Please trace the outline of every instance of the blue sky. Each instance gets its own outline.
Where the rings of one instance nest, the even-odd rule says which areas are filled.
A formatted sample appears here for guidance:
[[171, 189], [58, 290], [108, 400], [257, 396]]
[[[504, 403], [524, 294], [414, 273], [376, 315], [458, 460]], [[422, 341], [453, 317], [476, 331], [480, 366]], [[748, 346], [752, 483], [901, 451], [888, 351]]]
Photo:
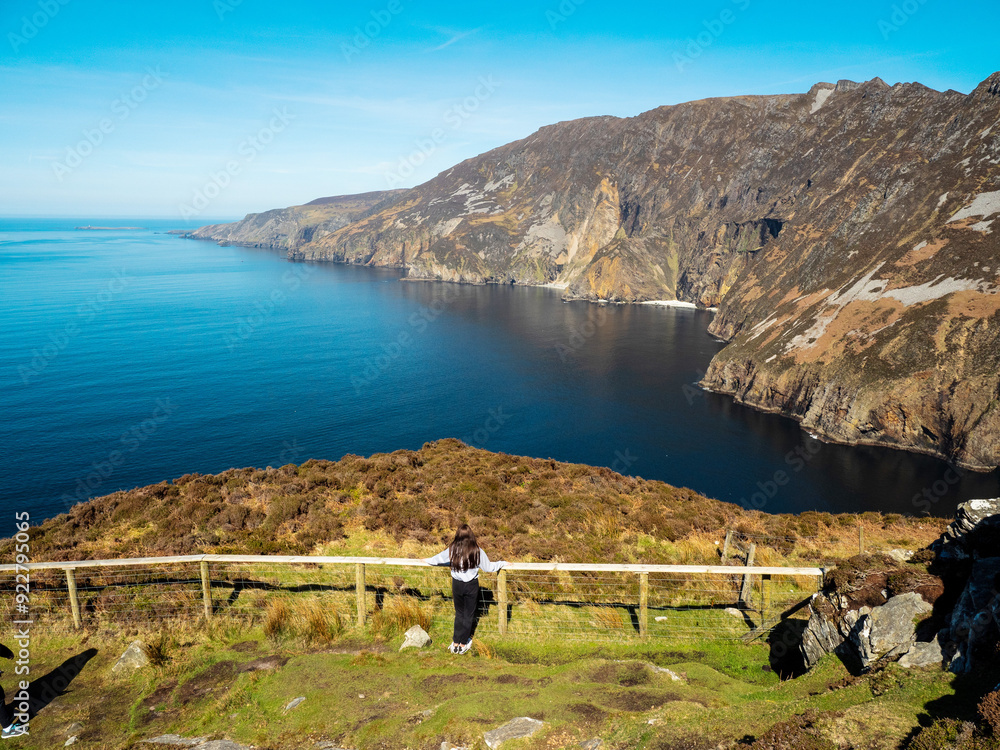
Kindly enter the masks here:
[[0, 12], [0, 216], [177, 217], [179, 227], [307, 201], [317, 197], [418, 184], [456, 163], [560, 120], [603, 114], [630, 116], [658, 106], [713, 96], [804, 92], [815, 82], [881, 77], [888, 82], [918, 81], [934, 88], [968, 92], [1000, 66], [993, 32], [994, 2], [945, 3], [938, 0], [819, 4], [740, 0], [686, 3], [559, 0], [534, 4], [361, 0], [345, 5], [301, 0], [175, 0], [159, 3], [82, 0], [5, 0]]

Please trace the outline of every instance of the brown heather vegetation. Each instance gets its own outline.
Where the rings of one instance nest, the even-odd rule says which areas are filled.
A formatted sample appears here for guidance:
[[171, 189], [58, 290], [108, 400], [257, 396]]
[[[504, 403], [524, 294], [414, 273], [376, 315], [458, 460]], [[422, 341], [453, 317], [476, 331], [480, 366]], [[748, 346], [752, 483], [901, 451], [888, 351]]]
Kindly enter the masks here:
[[[208, 553], [283, 554], [337, 553], [415, 556], [446, 543], [457, 524], [469, 521], [490, 553], [510, 560], [706, 563], [718, 560], [717, 545], [729, 529], [758, 537], [757, 563], [829, 564], [857, 554], [858, 526], [862, 525], [868, 549], [923, 548], [943, 531], [944, 520], [879, 514], [841, 515], [813, 512], [771, 515], [707, 498], [691, 490], [622, 475], [605, 468], [492, 453], [447, 438], [421, 447], [363, 458], [351, 454], [336, 462], [318, 460], [268, 469], [231, 469], [217, 475], [185, 475], [175, 480], [94, 499], [44, 523], [33, 532], [32, 554], [35, 561], [113, 558]], [[0, 549], [9, 558], [11, 540], [4, 540]]]

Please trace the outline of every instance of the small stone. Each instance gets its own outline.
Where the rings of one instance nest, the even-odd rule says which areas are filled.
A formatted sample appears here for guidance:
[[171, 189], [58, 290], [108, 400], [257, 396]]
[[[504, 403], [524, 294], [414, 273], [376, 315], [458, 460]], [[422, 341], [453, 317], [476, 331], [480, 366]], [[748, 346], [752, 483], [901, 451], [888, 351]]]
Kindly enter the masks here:
[[406, 631], [404, 641], [399, 650], [401, 651], [408, 648], [424, 648], [430, 645], [432, 641], [428, 634], [419, 625], [415, 625]]
[[594, 739], [587, 740], [580, 743], [579, 746], [583, 750], [598, 750], [603, 744], [603, 740], [600, 738], [592, 738]]
[[230, 740], [214, 740], [206, 742], [197, 746], [195, 750], [252, 750], [250, 747], [236, 743]]
[[922, 642], [914, 643], [898, 662], [901, 667], [908, 668], [915, 667], [936, 666], [941, 667], [944, 659], [943, 653], [936, 635], [933, 640], [929, 642]]
[[528, 717], [518, 717], [499, 727], [484, 734], [484, 739], [488, 747], [494, 750], [504, 742], [513, 739], [518, 739], [531, 736], [544, 726], [544, 722]]
[[284, 712], [287, 712], [295, 708], [305, 701], [306, 698], [303, 695], [294, 699], [287, 704], [284, 709]]
[[451, 743], [447, 741], [443, 741], [441, 745], [441, 750], [470, 750], [466, 747], [456, 746]]
[[889, 550], [888, 555], [899, 562], [908, 562], [913, 556], [915, 551], [896, 548]]
[[360, 699], [364, 699], [365, 697], [365, 695], [363, 694], [359, 694], [358, 697]]
[[173, 734], [168, 734], [141, 741], [143, 744], [156, 744], [183, 747], [195, 747], [208, 741], [206, 737], [191, 738], [186, 738]]
[[657, 616], [653, 619], [657, 622], [666, 622], [668, 618], [665, 616]]
[[72, 745], [76, 743], [78, 739], [78, 737], [74, 735], [74, 736], [69, 737], [65, 742], [63, 747], [67, 747]]
[[136, 640], [131, 643], [112, 668], [111, 671], [116, 674], [129, 671], [147, 666], [150, 662], [148, 654], [148, 648], [141, 640]]
[[729, 607], [724, 610], [726, 614], [743, 619], [743, 612], [738, 609], [731, 607]]
[[80, 722], [74, 722], [64, 730], [64, 733], [67, 737], [80, 734], [84, 728], [84, 725]]

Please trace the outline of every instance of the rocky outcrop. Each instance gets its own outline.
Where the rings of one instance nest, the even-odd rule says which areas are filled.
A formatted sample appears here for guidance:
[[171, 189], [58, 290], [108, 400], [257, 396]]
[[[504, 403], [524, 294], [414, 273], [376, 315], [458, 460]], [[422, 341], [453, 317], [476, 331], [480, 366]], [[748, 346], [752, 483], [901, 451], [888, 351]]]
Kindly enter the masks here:
[[[551, 284], [565, 289], [568, 298], [618, 301], [679, 300], [720, 308], [710, 331], [731, 344], [716, 356], [702, 383], [754, 407], [793, 416], [818, 435], [845, 443], [886, 445], [941, 456], [974, 470], [1000, 466], [1000, 261], [1000, 171], [998, 72], [969, 95], [883, 81], [819, 83], [805, 94], [711, 99], [655, 109], [633, 118], [598, 117], [560, 123], [464, 162], [336, 228], [330, 222], [306, 231], [304, 223], [273, 212], [255, 218], [294, 259], [402, 267], [410, 277], [473, 283]], [[228, 235], [216, 227], [198, 232], [253, 241], [257, 230]]]
[[997, 650], [1000, 640], [1000, 525], [1000, 499], [979, 499], [960, 504], [956, 517], [933, 547], [937, 552], [941, 567], [949, 571], [961, 589], [948, 620], [939, 637], [950, 669], [958, 674], [996, 666]]
[[[805, 668], [811, 668], [827, 653], [836, 653], [849, 664], [864, 670], [884, 659], [898, 659], [902, 667], [939, 665], [959, 674], [996, 668], [1000, 652], [1000, 549], [996, 535], [1000, 527], [1000, 499], [964, 502], [943, 536], [930, 547], [935, 552], [929, 568], [876, 555], [855, 557], [830, 575], [824, 591], [814, 597], [800, 647]], [[913, 557], [927, 559], [927, 552]]]
[[962, 560], [974, 557], [992, 557], [1000, 554], [1000, 499], [975, 499], [959, 505], [954, 520], [934, 546], [939, 557], [946, 560]]
[[[813, 602], [809, 621], [803, 635], [801, 649], [805, 666], [811, 669], [826, 653], [837, 653], [848, 663], [866, 671], [882, 659], [893, 660], [910, 653], [914, 648], [917, 636], [916, 621], [932, 612], [932, 606], [914, 591], [889, 598], [886, 604], [875, 607], [862, 606], [858, 609], [838, 610], [822, 598]], [[921, 650], [918, 657], [923, 660], [927, 655]], [[942, 658], [938, 649], [938, 664]]]

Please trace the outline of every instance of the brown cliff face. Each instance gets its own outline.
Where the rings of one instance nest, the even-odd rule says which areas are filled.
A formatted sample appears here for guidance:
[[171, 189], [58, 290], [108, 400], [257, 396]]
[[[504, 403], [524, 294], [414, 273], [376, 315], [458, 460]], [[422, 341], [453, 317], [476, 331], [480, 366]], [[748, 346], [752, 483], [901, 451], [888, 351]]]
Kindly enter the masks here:
[[888, 445], [941, 456], [973, 469], [990, 469], [1000, 464], [1000, 230], [992, 225], [1000, 211], [1000, 75], [994, 75], [967, 97], [951, 92], [940, 94], [915, 85], [886, 88], [873, 82], [834, 93], [824, 105], [827, 136], [814, 146], [812, 187], [785, 213], [783, 235], [734, 284], [711, 328], [713, 333], [732, 342], [712, 363], [704, 384], [754, 406], [795, 416], [809, 429], [838, 442]]
[[629, 119], [602, 117], [560, 123], [456, 166], [412, 190], [401, 192], [355, 221], [289, 245], [291, 258], [405, 267], [411, 277], [478, 283], [556, 284], [565, 288], [567, 297], [628, 302], [677, 299], [720, 308], [711, 332], [732, 342], [713, 362], [704, 384], [756, 407], [789, 414], [827, 438], [850, 443], [877, 443], [936, 454], [980, 470], [1000, 465], [1000, 241], [1000, 124], [1000, 74], [994, 74], [969, 95], [937, 92], [917, 84], [853, 83], [817, 84], [807, 94], [713, 99], [660, 108]]

